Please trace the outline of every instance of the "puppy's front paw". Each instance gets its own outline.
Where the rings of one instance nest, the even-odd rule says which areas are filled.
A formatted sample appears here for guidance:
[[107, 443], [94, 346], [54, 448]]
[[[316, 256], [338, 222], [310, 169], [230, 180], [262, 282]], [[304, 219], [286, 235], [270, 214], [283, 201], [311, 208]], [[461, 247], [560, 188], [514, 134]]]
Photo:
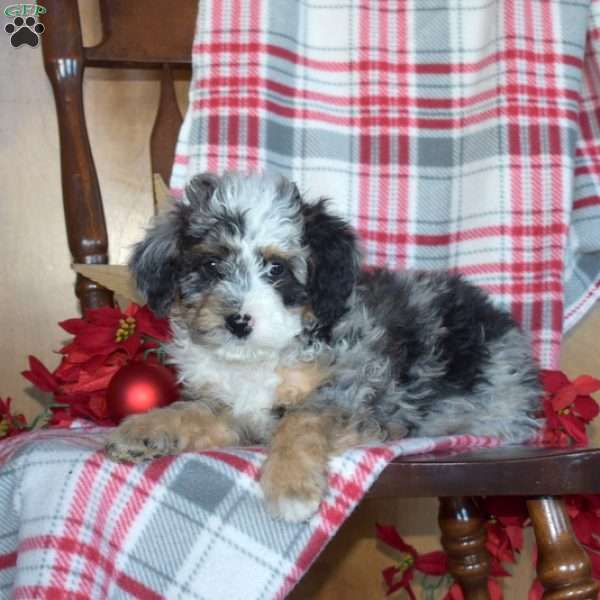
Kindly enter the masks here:
[[326, 474], [318, 467], [312, 470], [304, 465], [272, 455], [266, 461], [261, 474], [260, 482], [268, 509], [273, 517], [292, 522], [299, 522], [306, 521], [316, 513], [326, 490]]
[[176, 453], [179, 448], [179, 441], [166, 427], [161, 427], [160, 421], [150, 413], [130, 417], [111, 433], [105, 447], [106, 454], [113, 460], [119, 462], [142, 462]]

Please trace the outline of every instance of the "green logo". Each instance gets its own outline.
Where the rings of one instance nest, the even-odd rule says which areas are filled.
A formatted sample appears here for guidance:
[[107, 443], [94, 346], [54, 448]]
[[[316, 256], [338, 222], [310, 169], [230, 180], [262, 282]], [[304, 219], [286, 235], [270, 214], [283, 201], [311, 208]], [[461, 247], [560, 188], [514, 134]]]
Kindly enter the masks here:
[[5, 7], [4, 11], [4, 15], [8, 17], [17, 17], [36, 16], [47, 12], [46, 8], [35, 3], [36, 4], [13, 4]]

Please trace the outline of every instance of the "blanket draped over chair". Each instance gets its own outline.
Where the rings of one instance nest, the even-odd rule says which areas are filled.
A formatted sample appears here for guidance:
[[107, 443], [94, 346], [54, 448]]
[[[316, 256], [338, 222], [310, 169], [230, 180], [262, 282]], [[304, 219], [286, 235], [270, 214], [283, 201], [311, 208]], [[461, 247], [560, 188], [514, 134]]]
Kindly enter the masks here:
[[[487, 289], [529, 330], [543, 366], [556, 366], [562, 329], [572, 326], [600, 294], [599, 99], [600, 0], [520, 1], [467, 0], [452, 9], [440, 1], [279, 0], [275, 2], [215, 0], [201, 3], [193, 52], [193, 72], [189, 107], [180, 136], [171, 186], [177, 195], [195, 172], [268, 169], [292, 177], [307, 197], [331, 196], [338, 211], [351, 219], [363, 240], [368, 264], [403, 267], [456, 269]], [[272, 520], [264, 510], [257, 481], [264, 449], [231, 449], [168, 457], [140, 466], [110, 463], [101, 452], [105, 431], [86, 428], [28, 433], [0, 444], [0, 596], [13, 594], [15, 598], [101, 598], [108, 597], [228, 599], [252, 600], [285, 597], [392, 457], [442, 448], [495, 445], [495, 440], [460, 436], [432, 440], [412, 439], [386, 445], [352, 450], [332, 461], [329, 493], [318, 514], [308, 523], [291, 525]]]
[[265, 454], [263, 449], [225, 449], [163, 458], [144, 465], [117, 464], [106, 459], [101, 449], [107, 429], [50, 430], [23, 434], [0, 445], [0, 598], [67, 598], [83, 599], [132, 597], [149, 600], [154, 598], [212, 600], [265, 600], [285, 597], [352, 511], [387, 463], [395, 456], [458, 448], [497, 446], [497, 440], [467, 436], [407, 440], [383, 446], [354, 449], [331, 461], [330, 488], [319, 513], [309, 523], [291, 524], [273, 520], [266, 512], [257, 479]]
[[331, 196], [339, 212], [349, 217], [362, 237], [369, 265], [458, 270], [490, 291], [530, 333], [543, 366], [556, 367], [562, 330], [573, 326], [600, 295], [600, 1], [472, 0], [456, 3], [414, 0], [406, 2], [280, 0], [276, 2], [217, 0], [201, 4], [193, 52], [193, 74], [189, 108], [180, 135], [171, 186], [178, 193], [192, 174], [206, 170], [271, 170], [293, 178], [307, 197]]

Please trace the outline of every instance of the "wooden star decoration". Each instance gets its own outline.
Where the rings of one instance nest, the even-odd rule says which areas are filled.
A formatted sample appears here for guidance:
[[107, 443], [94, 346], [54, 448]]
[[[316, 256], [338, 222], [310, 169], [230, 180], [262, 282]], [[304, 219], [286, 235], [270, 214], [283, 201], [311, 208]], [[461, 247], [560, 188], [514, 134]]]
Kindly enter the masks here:
[[[144, 304], [144, 300], [138, 292], [132, 276], [127, 265], [95, 264], [91, 264], [73, 263], [73, 268], [77, 273], [97, 283], [103, 287], [112, 291], [129, 302], [134, 302], [138, 304]], [[155, 203], [156, 208], [159, 213], [168, 209], [172, 200], [168, 187], [160, 174], [155, 173], [153, 176]]]

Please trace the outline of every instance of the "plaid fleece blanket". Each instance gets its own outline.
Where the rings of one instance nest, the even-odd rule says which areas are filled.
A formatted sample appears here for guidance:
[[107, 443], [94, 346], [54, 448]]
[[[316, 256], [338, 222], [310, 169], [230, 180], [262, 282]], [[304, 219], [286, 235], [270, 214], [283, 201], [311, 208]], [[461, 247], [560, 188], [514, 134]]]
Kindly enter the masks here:
[[201, 3], [193, 52], [193, 74], [189, 108], [180, 136], [171, 186], [178, 193], [192, 174], [205, 170], [274, 170], [294, 179], [308, 196], [326, 195], [334, 198], [338, 211], [350, 218], [365, 243], [368, 264], [461, 271], [509, 308], [530, 334], [543, 366], [556, 368], [562, 329], [572, 327], [600, 295], [600, 0], [465, 0], [457, 3], [440, 0], [375, 1], [303, 0], [256, 1], [214, 0]]
[[266, 600], [285, 597], [350, 513], [392, 457], [460, 447], [497, 445], [494, 439], [459, 436], [434, 439], [412, 439], [387, 445], [352, 449], [332, 461], [329, 491], [319, 513], [308, 523], [292, 524], [274, 520], [265, 512], [257, 477], [266, 453], [261, 449], [230, 449], [167, 457], [142, 465], [116, 464], [106, 459], [101, 451], [107, 429], [49, 430], [25, 434], [0, 443], [0, 597], [18, 599], [59, 599], [88, 600], [110, 598], [225, 600]]
[[[171, 187], [180, 193], [188, 177], [199, 171], [273, 169], [295, 179], [308, 196], [329, 195], [357, 228], [364, 241], [370, 265], [458, 269], [491, 292], [530, 332], [543, 365], [556, 365], [562, 328], [572, 326], [599, 295], [600, 147], [600, 0], [442, 1], [279, 0], [275, 2], [214, 0], [201, 2], [193, 51], [193, 76], [189, 108], [179, 140]], [[354, 449], [332, 461], [328, 495], [318, 514], [307, 524], [288, 524], [272, 520], [264, 511], [256, 478], [265, 455], [262, 449], [232, 449], [169, 457], [139, 466], [113, 464], [100, 453], [105, 431], [84, 429], [32, 433], [0, 443], [0, 595], [16, 598], [182, 598], [244, 600], [284, 598], [392, 457], [444, 448], [495, 445], [495, 440], [467, 437], [407, 440], [389, 445]]]

